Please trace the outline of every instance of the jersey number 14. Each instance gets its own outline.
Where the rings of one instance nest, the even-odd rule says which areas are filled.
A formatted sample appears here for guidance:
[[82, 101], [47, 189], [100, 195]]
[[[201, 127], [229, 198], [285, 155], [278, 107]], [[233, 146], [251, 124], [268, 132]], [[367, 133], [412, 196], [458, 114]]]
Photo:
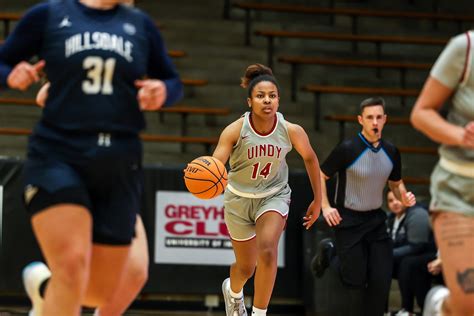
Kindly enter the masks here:
[[83, 67], [87, 72], [87, 80], [82, 81], [82, 89], [85, 94], [99, 94], [109, 95], [113, 93], [113, 89], [112, 80], [116, 62], [116, 58], [109, 58], [105, 60], [101, 57], [97, 56], [90, 56], [85, 58], [83, 62]]
[[267, 178], [271, 172], [272, 163], [270, 162], [269, 162], [262, 168], [260, 168], [260, 162], [256, 162], [252, 167], [253, 167], [251, 179], [254, 180], [256, 180], [259, 175], [265, 179], [267, 179]]

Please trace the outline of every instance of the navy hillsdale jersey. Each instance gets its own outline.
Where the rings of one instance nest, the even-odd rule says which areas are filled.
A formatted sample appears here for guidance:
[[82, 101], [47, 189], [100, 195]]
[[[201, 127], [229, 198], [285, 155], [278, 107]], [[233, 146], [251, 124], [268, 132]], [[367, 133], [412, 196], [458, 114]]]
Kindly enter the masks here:
[[89, 9], [75, 0], [50, 1], [50, 9], [42, 47], [39, 56], [46, 61], [46, 73], [51, 86], [42, 119], [35, 132], [39, 136], [51, 137], [51, 126], [64, 130], [75, 131], [137, 133], [144, 127], [144, 118], [137, 101], [134, 81], [145, 77], [149, 49], [142, 15], [136, 9], [120, 5], [114, 9], [104, 11]]

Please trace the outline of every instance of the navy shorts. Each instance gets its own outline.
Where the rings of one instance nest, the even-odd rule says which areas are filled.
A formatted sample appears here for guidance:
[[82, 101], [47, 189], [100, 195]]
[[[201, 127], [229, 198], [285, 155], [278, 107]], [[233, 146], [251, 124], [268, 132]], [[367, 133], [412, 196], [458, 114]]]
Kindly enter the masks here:
[[52, 146], [50, 141], [36, 139], [30, 142], [28, 157], [24, 170], [25, 187], [24, 196], [25, 204], [32, 215], [54, 205], [65, 203], [70, 203], [84, 206], [90, 211], [93, 219], [93, 243], [120, 245], [129, 245], [134, 236], [136, 217], [141, 207], [143, 187], [143, 175], [141, 163], [141, 144], [138, 138], [112, 138], [111, 146], [90, 147], [90, 150], [76, 155], [74, 159], [69, 159], [68, 155], [57, 152], [64, 147]]

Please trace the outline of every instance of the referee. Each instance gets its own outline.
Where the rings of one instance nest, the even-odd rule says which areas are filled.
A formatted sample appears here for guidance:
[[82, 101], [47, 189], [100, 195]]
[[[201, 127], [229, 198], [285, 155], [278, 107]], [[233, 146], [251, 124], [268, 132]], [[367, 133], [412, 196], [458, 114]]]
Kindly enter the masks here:
[[[392, 192], [407, 207], [414, 205], [416, 201], [413, 193], [407, 191], [401, 178], [401, 161], [398, 149], [392, 144], [381, 139], [382, 131], [386, 122], [385, 103], [381, 97], [372, 97], [361, 102], [358, 121], [363, 130], [356, 136], [337, 145], [321, 166], [322, 212], [327, 224], [335, 229], [335, 240], [323, 239], [318, 246], [317, 253], [312, 263], [313, 272], [320, 278], [329, 264], [337, 269], [343, 284], [352, 288], [362, 288], [364, 292], [363, 296], [364, 316], [383, 316], [389, 292], [392, 272], [392, 244], [386, 228], [386, 214], [381, 208], [383, 203], [384, 189], [387, 182]], [[326, 180], [337, 175], [337, 184], [332, 208], [327, 195]]]

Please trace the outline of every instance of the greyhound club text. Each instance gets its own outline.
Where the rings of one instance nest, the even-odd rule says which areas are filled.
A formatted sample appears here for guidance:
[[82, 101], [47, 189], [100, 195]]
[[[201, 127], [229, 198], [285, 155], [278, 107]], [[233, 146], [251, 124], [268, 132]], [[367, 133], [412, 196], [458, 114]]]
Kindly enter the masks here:
[[173, 235], [178, 236], [215, 237], [228, 237], [228, 232], [224, 220], [224, 207], [222, 206], [186, 205], [176, 204], [167, 204], [164, 210], [167, 221], [165, 227], [166, 232]]

